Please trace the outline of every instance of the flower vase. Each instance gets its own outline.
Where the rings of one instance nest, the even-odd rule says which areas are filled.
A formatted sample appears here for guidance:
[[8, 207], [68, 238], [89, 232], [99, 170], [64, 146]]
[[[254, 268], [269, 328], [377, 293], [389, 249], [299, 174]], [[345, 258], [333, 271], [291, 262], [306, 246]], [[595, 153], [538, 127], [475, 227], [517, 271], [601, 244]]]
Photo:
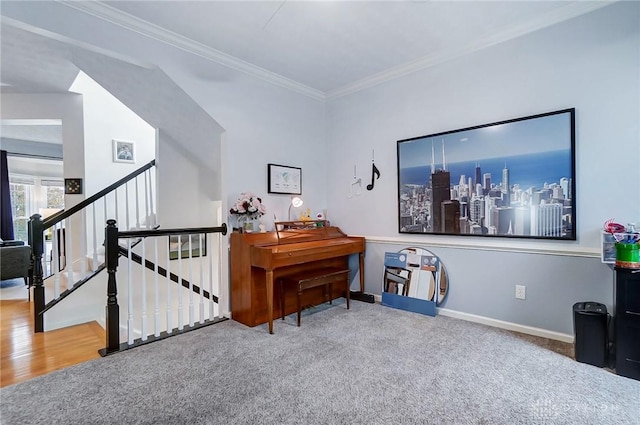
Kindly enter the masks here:
[[248, 217], [247, 216], [243, 224], [244, 232], [245, 233], [252, 233], [254, 230], [254, 223], [252, 218]]
[[251, 233], [254, 231], [254, 227], [253, 220], [252, 218], [246, 215], [239, 215], [237, 218], [237, 228], [240, 233]]

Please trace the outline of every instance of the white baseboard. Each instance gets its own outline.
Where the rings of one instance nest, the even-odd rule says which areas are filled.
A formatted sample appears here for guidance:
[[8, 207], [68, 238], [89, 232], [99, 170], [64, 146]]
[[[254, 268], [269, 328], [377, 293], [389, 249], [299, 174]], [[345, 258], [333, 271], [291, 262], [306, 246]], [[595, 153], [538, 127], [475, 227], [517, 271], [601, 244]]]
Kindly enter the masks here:
[[437, 308], [438, 314], [449, 317], [465, 320], [503, 329], [546, 338], [563, 342], [570, 343], [574, 343], [574, 336], [544, 329], [518, 324], [467, 313], [441, 308]]
[[44, 331], [46, 332], [69, 327], [94, 321], [96, 321], [101, 324], [99, 320], [98, 321], [94, 315], [86, 315], [76, 316], [69, 320], [63, 320], [55, 321], [55, 319], [48, 318], [45, 312], [44, 323]]
[[[473, 322], [479, 323], [498, 328], [546, 338], [563, 342], [570, 343], [574, 343], [574, 336], [539, 328], [499, 320], [477, 315], [441, 308], [436, 308], [438, 314], [445, 316]], [[374, 295], [375, 302], [380, 303], [382, 302], [381, 295]]]

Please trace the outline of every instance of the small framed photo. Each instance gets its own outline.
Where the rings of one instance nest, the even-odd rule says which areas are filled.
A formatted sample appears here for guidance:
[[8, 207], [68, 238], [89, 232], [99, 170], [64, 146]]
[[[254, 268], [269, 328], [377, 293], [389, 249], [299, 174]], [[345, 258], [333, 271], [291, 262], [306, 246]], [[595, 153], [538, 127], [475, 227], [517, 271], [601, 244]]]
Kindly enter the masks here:
[[83, 178], [64, 178], [64, 186], [65, 194], [83, 194]]
[[113, 139], [113, 162], [131, 163], [135, 163], [135, 143], [131, 141], [126, 141]]
[[[174, 260], [180, 258], [186, 259], [203, 256], [206, 256], [206, 247], [207, 243], [206, 234], [192, 234], [188, 235], [169, 235], [169, 256], [170, 260]], [[189, 251], [189, 247], [191, 247], [191, 252]]]
[[284, 194], [301, 195], [302, 181], [302, 173], [301, 168], [274, 164], [268, 164], [268, 193], [279, 194]]

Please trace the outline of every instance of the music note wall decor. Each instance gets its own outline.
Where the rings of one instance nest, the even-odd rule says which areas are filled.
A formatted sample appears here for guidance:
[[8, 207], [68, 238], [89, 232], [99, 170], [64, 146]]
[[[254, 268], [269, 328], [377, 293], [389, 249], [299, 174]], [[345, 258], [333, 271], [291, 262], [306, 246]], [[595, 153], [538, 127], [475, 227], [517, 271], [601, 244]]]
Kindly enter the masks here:
[[361, 178], [357, 176], [356, 165], [354, 165], [354, 174], [351, 184], [350, 182], [349, 193], [348, 198], [352, 198], [354, 195], [359, 196], [362, 192], [362, 180]]
[[366, 189], [370, 191], [373, 190], [375, 184], [375, 180], [379, 179], [381, 174], [379, 170], [377, 168], [374, 162], [374, 152], [372, 149], [372, 167], [371, 184], [367, 185]]

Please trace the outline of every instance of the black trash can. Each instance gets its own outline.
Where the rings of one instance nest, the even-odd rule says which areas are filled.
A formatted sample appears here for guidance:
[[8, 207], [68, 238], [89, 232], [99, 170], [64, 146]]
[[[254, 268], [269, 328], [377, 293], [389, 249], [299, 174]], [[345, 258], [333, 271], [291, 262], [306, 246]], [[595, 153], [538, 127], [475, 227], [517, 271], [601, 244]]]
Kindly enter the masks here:
[[577, 302], [573, 306], [574, 339], [575, 355], [575, 359], [579, 362], [585, 363], [600, 367], [606, 367], [608, 364], [608, 325], [609, 317], [606, 306], [604, 304], [593, 302]]

